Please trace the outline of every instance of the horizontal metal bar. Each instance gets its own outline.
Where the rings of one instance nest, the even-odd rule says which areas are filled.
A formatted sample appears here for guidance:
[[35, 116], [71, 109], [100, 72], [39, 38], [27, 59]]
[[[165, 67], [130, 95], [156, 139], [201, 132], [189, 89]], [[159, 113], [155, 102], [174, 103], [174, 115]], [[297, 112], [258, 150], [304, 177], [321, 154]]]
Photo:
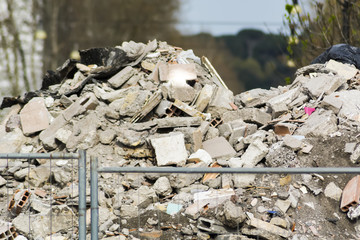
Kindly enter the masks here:
[[32, 158], [41, 159], [77, 159], [79, 158], [79, 154], [77, 153], [11, 153], [7, 154], [0, 154], [0, 159], [28, 159]]
[[353, 167], [333, 167], [301, 168], [195, 168], [173, 167], [151, 167], [147, 168], [137, 167], [103, 167], [98, 169], [98, 173], [183, 173], [187, 174], [204, 173], [223, 173], [262, 174], [280, 174], [284, 173], [293, 174], [304, 174], [308, 173], [329, 174], [360, 174], [360, 168]]

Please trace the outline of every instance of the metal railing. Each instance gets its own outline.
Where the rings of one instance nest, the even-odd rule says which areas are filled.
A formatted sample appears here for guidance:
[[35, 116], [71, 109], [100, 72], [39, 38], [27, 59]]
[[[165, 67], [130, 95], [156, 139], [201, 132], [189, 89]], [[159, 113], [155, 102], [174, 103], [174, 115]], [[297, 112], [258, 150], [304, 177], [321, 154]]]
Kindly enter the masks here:
[[226, 168], [196, 168], [174, 167], [150, 167], [146, 168], [144, 167], [98, 167], [98, 159], [95, 157], [91, 157], [90, 162], [91, 168], [90, 172], [91, 198], [91, 240], [97, 240], [99, 235], [99, 210], [98, 189], [99, 173], [139, 173], [182, 174], [214, 173], [225, 174], [360, 174], [360, 168], [352, 167], [320, 167], [298, 168]]
[[[8, 167], [8, 159], [28, 159], [29, 162], [32, 159], [43, 159], [50, 160], [50, 169], [51, 167], [51, 160], [78, 160], [78, 179], [79, 183], [78, 186], [79, 194], [78, 211], [79, 215], [78, 219], [79, 227], [78, 236], [79, 234], [79, 239], [84, 240], [86, 239], [86, 152], [80, 149], [78, 153], [9, 153], [5, 153], [0, 154], [0, 160], [7, 160], [7, 165], [2, 167]], [[11, 239], [12, 236], [6, 236], [10, 238], [4, 238], [7, 239]], [[52, 196], [50, 196], [51, 201], [52, 200]], [[29, 229], [30, 227], [30, 221], [29, 223]]]

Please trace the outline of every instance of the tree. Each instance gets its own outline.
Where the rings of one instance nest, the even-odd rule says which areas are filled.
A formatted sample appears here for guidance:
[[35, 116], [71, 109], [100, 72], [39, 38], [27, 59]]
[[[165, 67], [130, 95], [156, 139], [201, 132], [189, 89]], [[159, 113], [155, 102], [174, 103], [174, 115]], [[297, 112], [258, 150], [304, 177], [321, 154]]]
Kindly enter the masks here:
[[61, 64], [69, 57], [71, 52], [92, 47], [100, 47], [120, 45], [124, 41], [128, 41], [147, 42], [155, 38], [159, 40], [167, 39], [171, 39], [178, 35], [174, 27], [177, 20], [176, 15], [180, 5], [179, 0], [154, 0], [150, 1], [146, 0], [112, 0], [102, 1], [88, 0], [84, 1], [62, 0], [52, 0], [50, 1], [44, 1], [44, 10], [43, 21], [45, 25], [45, 29], [49, 36], [46, 43], [44, 55], [45, 59], [44, 70], [53, 69]]
[[360, 45], [360, 1], [356, 0], [329, 0], [319, 1], [311, 0], [309, 1], [312, 11], [305, 12], [303, 5], [298, 3], [298, 1], [293, 0], [291, 4], [286, 4], [285, 8], [287, 9], [286, 24], [290, 30], [288, 51], [290, 57], [298, 67], [309, 64], [312, 60], [326, 49], [335, 44], [341, 43], [345, 43], [356, 46]]
[[229, 62], [236, 74], [238, 80], [244, 85], [245, 91], [254, 88], [265, 88], [276, 87], [285, 84], [284, 79], [292, 75], [295, 69], [286, 66], [286, 49], [287, 45], [286, 38], [280, 35], [263, 33], [262, 31], [253, 29], [244, 29], [234, 36], [224, 36], [218, 37], [218, 41], [223, 41], [231, 54], [233, 59]]
[[[37, 87], [40, 74], [36, 69], [42, 64], [36, 60], [40, 55], [42, 48], [42, 39], [38, 38], [38, 31], [37, 27], [39, 24], [38, 20], [40, 15], [40, 1], [36, 0], [27, 1], [23, 0], [16, 1], [12, 0], [7, 0], [0, 3], [0, 56], [3, 60], [0, 69], [4, 68], [0, 74], [2, 82], [2, 86], [6, 85], [5, 92], [12, 95], [18, 95], [24, 90], [29, 91]], [[5, 90], [3, 86], [1, 90]]]

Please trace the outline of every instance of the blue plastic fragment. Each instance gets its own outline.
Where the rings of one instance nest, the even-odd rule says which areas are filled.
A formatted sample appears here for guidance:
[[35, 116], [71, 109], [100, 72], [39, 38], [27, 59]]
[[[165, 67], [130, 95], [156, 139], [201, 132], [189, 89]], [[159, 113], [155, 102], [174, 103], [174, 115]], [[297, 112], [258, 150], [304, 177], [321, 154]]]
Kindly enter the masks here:
[[176, 214], [177, 213], [182, 209], [183, 205], [171, 203], [170, 202], [167, 206], [167, 210], [166, 213], [170, 215]]

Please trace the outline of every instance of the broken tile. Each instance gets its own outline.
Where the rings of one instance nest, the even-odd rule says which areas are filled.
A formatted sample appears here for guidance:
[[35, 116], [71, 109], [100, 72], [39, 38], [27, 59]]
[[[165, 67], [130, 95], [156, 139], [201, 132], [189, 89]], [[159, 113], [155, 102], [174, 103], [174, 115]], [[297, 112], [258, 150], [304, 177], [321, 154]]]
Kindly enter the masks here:
[[188, 155], [185, 146], [184, 139], [184, 135], [181, 133], [175, 133], [171, 134], [163, 135], [157, 138], [150, 139], [152, 145], [155, 150], [156, 160], [157, 162], [157, 166], [165, 166], [169, 165], [184, 166], [186, 162]]
[[46, 129], [49, 125], [50, 124], [49, 113], [45, 105], [44, 99], [40, 97], [36, 97], [31, 100], [24, 106], [20, 112], [20, 119], [23, 132], [26, 136], [40, 131]]
[[216, 138], [208, 140], [203, 142], [203, 149], [209, 153], [212, 158], [216, 158], [229, 157], [229, 158], [235, 156], [236, 152], [235, 151], [229, 143], [224, 137], [216, 137]]

